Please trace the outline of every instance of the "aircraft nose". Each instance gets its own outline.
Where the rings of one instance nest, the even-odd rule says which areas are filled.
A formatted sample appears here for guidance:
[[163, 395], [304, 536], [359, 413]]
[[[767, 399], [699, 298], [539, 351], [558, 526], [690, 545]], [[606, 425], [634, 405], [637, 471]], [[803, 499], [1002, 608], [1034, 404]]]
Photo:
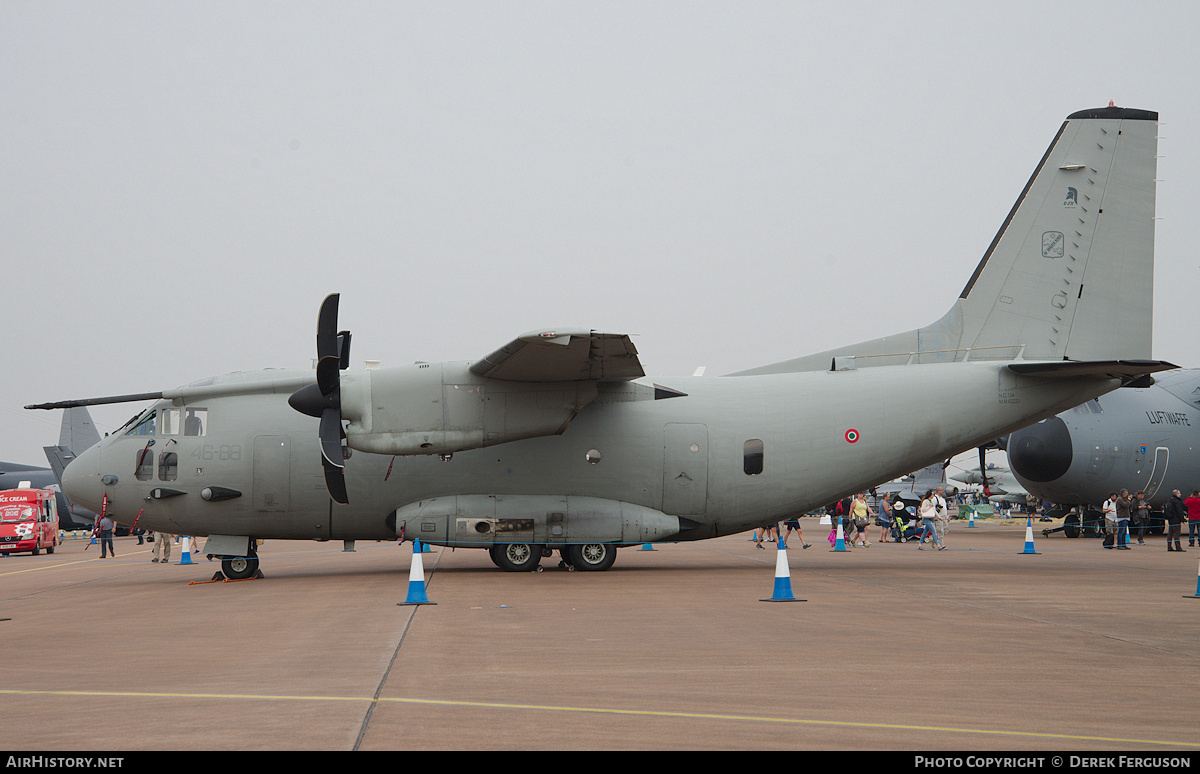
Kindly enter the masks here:
[[1071, 435], [1064, 420], [1056, 416], [1012, 433], [1008, 440], [1007, 449], [1010, 466], [1015, 474], [1030, 481], [1042, 483], [1054, 481], [1063, 476], [1070, 467], [1073, 455]]
[[100, 444], [96, 444], [85, 451], [67, 465], [62, 474], [62, 488], [67, 497], [75, 503], [98, 513], [100, 510], [103, 497], [103, 488], [100, 472]]

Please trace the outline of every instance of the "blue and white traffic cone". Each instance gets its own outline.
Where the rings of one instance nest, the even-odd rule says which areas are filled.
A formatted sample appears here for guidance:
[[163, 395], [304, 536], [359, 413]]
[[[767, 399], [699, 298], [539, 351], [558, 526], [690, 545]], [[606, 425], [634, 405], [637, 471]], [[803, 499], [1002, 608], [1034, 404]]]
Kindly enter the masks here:
[[411, 564], [407, 599], [397, 606], [418, 605], [437, 605], [428, 599], [426, 593], [422, 558], [421, 560], [422, 544], [418, 539], [414, 539], [413, 556]]
[[973, 528], [976, 526], [975, 523], [976, 510], [974, 506], [972, 506], [969, 511], [968, 528]]
[[1186, 598], [1200, 598], [1200, 569], [1198, 569], [1197, 584], [1196, 593], [1193, 595], [1182, 595]]
[[1025, 545], [1022, 554], [1039, 554], [1034, 547], [1032, 525], [1031, 517], [1028, 517], [1025, 538]]
[[837, 532], [835, 545], [832, 551], [837, 552], [848, 552], [844, 539], [843, 526], [840, 519], [837, 526]]
[[778, 544], [774, 588], [773, 596], [768, 599], [763, 599], [759, 601], [783, 602], [788, 601], [807, 601], [802, 599], [796, 599], [793, 594], [790, 577], [790, 569], [787, 558], [785, 540], [779, 539]]
[[192, 538], [189, 536], [181, 536], [181, 544], [182, 556], [179, 565], [185, 565], [196, 564], [192, 561], [190, 549]]

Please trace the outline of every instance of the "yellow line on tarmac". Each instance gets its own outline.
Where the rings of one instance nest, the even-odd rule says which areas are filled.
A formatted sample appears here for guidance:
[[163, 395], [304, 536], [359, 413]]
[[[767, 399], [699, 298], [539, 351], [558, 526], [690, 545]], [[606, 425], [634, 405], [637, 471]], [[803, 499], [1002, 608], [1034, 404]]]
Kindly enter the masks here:
[[[95, 561], [102, 558], [98, 555], [86, 559], [57, 563], [49, 563], [34, 567], [4, 573], [0, 573], [0, 577], [50, 569], [57, 569], [67, 567], [76, 564]], [[143, 550], [130, 553], [123, 553], [122, 556], [131, 556], [148, 552], [148, 550]]]
[[230, 699], [277, 701], [371, 702], [439, 706], [616, 715], [781, 724], [873, 729], [882, 729], [1082, 741], [1200, 748], [1200, 742], [1093, 736], [1010, 730], [998, 730], [961, 727], [855, 722], [845, 721], [685, 712], [501, 703], [411, 698], [346, 697], [332, 696], [180, 693], [30, 690], [0, 689], [0, 695], [91, 696], [145, 698]]

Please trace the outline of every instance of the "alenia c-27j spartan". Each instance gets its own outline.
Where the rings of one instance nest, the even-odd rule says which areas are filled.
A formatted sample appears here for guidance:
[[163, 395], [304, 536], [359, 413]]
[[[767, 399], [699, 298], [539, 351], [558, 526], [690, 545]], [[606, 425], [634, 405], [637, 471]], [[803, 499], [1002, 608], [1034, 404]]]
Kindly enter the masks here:
[[254, 538], [364, 541], [415, 537], [433, 545], [484, 548], [504, 570], [530, 570], [555, 550], [576, 570], [607, 570], [619, 546], [719, 537], [788, 517], [967, 450], [1172, 365], [1150, 360], [1157, 113], [1109, 106], [1068, 115], [959, 297], [944, 316], [923, 328], [717, 378], [647, 379], [628, 335], [559, 329], [524, 334], [475, 362], [424, 363], [358, 372], [348, 372], [350, 335], [337, 329], [338, 295], [326, 297], [318, 315], [316, 372], [271, 370], [227, 375], [156, 393], [44, 404], [39, 409], [152, 398], [154, 404], [71, 462], [62, 475], [65, 492], [78, 503], [148, 528], [207, 537], [203, 552], [221, 557], [226, 575], [245, 578], [259, 569]]

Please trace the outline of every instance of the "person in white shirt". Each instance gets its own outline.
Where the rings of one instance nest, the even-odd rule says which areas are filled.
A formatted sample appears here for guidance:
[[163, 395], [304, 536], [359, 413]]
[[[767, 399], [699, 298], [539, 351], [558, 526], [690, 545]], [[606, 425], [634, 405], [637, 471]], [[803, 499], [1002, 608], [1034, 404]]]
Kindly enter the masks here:
[[1116, 507], [1116, 502], [1117, 494], [1114, 490], [1109, 496], [1102, 506], [1105, 521], [1104, 530], [1107, 535], [1113, 536], [1113, 540], [1106, 540], [1103, 548], [1112, 549], [1118, 527]]
[[940, 545], [944, 547], [949, 523], [949, 513], [947, 503], [945, 496], [944, 487], [938, 485], [934, 499], [934, 504], [936, 511], [935, 525], [937, 530]]

